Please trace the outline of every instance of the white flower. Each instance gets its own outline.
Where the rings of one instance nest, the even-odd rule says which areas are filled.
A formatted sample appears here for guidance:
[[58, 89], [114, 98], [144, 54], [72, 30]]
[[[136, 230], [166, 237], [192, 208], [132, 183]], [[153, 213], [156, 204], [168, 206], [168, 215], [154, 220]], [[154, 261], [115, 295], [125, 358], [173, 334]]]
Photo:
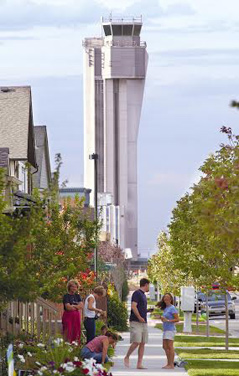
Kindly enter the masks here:
[[32, 354], [29, 352], [27, 352], [27, 355], [31, 357], [32, 357]]
[[55, 374], [59, 374], [59, 371], [55, 370], [53, 370], [54, 375]]
[[69, 352], [72, 352], [73, 350], [72, 346], [71, 348], [70, 346], [68, 349]]
[[62, 338], [58, 338], [54, 340], [54, 344], [55, 343], [59, 346], [63, 341], [63, 339]]
[[25, 363], [25, 359], [23, 355], [18, 354], [18, 356], [19, 360], [23, 363]]
[[46, 366], [42, 366], [40, 369], [40, 371], [42, 371], [43, 372], [47, 370], [47, 367]]
[[67, 362], [66, 365], [69, 366], [74, 366], [73, 363], [74, 362]]
[[67, 372], [72, 372], [76, 369], [75, 368], [74, 366], [69, 366], [67, 365], [65, 369]]
[[42, 376], [44, 374], [40, 371], [36, 372], [38, 373], [38, 375]]
[[19, 343], [18, 347], [21, 349], [24, 347], [23, 343]]
[[74, 357], [74, 361], [79, 361], [79, 358], [78, 357]]
[[40, 343], [38, 343], [37, 346], [40, 347], [44, 348], [46, 346], [44, 344]]
[[94, 376], [94, 374], [97, 369], [95, 365], [95, 360], [92, 358], [88, 359], [85, 359], [82, 363], [84, 368], [87, 368], [89, 370], [89, 374], [90, 376]]
[[37, 361], [35, 363], [39, 366], [41, 366], [41, 363]]
[[73, 341], [72, 344], [78, 346], [78, 343], [75, 341]]
[[62, 365], [64, 369], [68, 372], [73, 372], [75, 369], [75, 367], [73, 363], [71, 362], [67, 362], [69, 363], [64, 363], [66, 364]]

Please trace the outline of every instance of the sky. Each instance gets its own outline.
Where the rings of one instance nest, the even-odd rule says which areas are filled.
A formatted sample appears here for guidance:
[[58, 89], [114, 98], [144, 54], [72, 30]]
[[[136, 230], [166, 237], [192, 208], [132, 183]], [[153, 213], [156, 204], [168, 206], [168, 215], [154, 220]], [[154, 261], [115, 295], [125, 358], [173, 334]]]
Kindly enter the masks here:
[[231, 100], [239, 98], [239, 0], [233, 0], [31, 0], [0, 0], [0, 85], [31, 85], [32, 89], [34, 120], [35, 125], [47, 125], [52, 165], [54, 169], [54, 155], [60, 151], [63, 157], [62, 180], [68, 179], [68, 186], [83, 186], [83, 57], [82, 40], [86, 37], [101, 36], [100, 20], [102, 16], [134, 16], [142, 15], [144, 24], [140, 39], [147, 42], [149, 61], [138, 143], [139, 244], [139, 252], [143, 257], [151, 254], [156, 248], [157, 237], [160, 230], [166, 230], [170, 220], [172, 210], [182, 196], [199, 177], [198, 169], [208, 155], [218, 149], [220, 143], [225, 141], [225, 137], [220, 133], [220, 126], [225, 125], [230, 126], [238, 133], [239, 113], [229, 106]]

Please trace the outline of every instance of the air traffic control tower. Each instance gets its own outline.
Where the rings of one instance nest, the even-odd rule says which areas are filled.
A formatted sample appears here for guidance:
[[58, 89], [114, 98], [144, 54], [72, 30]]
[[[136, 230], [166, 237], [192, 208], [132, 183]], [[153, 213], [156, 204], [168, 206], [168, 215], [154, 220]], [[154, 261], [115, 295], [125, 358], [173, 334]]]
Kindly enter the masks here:
[[98, 154], [98, 173], [97, 180], [99, 193], [107, 193], [112, 195], [112, 204], [119, 208], [119, 235], [118, 244], [123, 248], [131, 248], [133, 259], [137, 259], [138, 251], [138, 214], [137, 191], [137, 141], [143, 98], [147, 65], [146, 43], [141, 41], [140, 36], [142, 25], [142, 17], [129, 19], [102, 19], [102, 38], [87, 38], [83, 41], [84, 51], [84, 186], [92, 190], [91, 199], [94, 204], [94, 163], [89, 159], [89, 155], [94, 153]]

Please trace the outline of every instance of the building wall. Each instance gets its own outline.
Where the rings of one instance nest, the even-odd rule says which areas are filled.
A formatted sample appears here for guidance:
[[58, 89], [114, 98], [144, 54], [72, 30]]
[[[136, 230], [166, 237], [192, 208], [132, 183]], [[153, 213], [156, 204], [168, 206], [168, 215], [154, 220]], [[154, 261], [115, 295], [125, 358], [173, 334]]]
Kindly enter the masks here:
[[43, 153], [42, 166], [40, 180], [40, 189], [48, 189], [49, 187], [48, 175], [47, 170], [47, 164], [45, 152]]

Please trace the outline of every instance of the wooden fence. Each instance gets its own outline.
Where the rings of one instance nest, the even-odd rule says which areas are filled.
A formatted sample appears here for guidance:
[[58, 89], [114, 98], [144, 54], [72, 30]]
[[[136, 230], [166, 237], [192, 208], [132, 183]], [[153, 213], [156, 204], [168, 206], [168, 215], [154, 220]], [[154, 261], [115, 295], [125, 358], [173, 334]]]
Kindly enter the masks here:
[[35, 302], [31, 303], [23, 303], [19, 301], [14, 301], [9, 303], [6, 309], [0, 313], [0, 330], [2, 334], [6, 333], [10, 333], [14, 335], [24, 332], [28, 334], [36, 336], [39, 340], [40, 338], [43, 340], [47, 337], [55, 337], [60, 331], [58, 319], [58, 312], [55, 306], [51, 303], [39, 297]]

